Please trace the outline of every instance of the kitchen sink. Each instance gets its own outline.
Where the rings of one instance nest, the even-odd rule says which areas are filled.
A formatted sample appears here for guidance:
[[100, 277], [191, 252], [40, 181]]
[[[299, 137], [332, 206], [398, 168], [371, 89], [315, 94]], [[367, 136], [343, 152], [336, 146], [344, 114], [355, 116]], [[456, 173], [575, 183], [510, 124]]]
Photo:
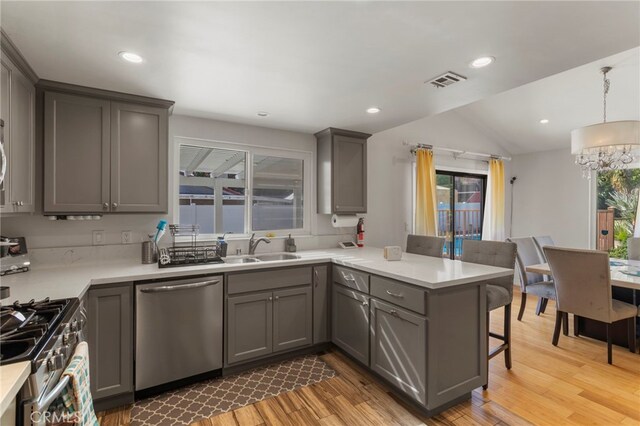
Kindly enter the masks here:
[[299, 255], [291, 254], [283, 253], [285, 254], [270, 254], [258, 255], [255, 257], [261, 261], [279, 261], [286, 260], [299, 259], [300, 257]]
[[240, 257], [236, 258], [225, 258], [223, 262], [231, 264], [246, 263], [251, 263], [260, 262], [260, 260], [254, 257]]

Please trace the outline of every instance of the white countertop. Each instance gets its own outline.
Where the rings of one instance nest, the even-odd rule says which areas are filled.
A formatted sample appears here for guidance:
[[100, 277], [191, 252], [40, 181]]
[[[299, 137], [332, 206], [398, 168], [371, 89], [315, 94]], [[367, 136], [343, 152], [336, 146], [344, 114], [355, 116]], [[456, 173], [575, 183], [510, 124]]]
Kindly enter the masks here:
[[20, 362], [6, 365], [0, 367], [0, 417], [11, 404], [16, 395], [31, 372], [31, 363], [27, 361]]
[[30, 271], [7, 276], [1, 278], [2, 285], [10, 287], [11, 294], [9, 300], [27, 301], [31, 299], [82, 297], [90, 285], [96, 285], [204, 274], [213, 274], [234, 271], [241, 271], [329, 262], [400, 280], [430, 289], [436, 289], [505, 276], [512, 274], [514, 270], [404, 253], [401, 261], [388, 261], [383, 258], [383, 250], [369, 247], [349, 250], [339, 249], [301, 251], [297, 253], [301, 258], [292, 260], [238, 264], [219, 264], [185, 267], [159, 268], [157, 264], [143, 265], [137, 259], [129, 261], [118, 260], [82, 263], [60, 266], [33, 266]]
[[[238, 264], [221, 264], [187, 267], [159, 268], [157, 264], [143, 265], [137, 260], [106, 260], [79, 264], [42, 266], [34, 265], [30, 271], [7, 276], [0, 279], [3, 286], [9, 286], [11, 293], [9, 301], [20, 300], [41, 299], [48, 297], [52, 299], [82, 297], [90, 286], [124, 282], [205, 274], [214, 274], [233, 271], [244, 271], [278, 267], [331, 262], [375, 274], [399, 280], [430, 289], [444, 288], [468, 283], [511, 275], [514, 270], [404, 253], [401, 261], [388, 261], [384, 259], [382, 249], [365, 247], [351, 250], [339, 249], [302, 251], [297, 253], [301, 258], [292, 260]], [[0, 395], [2, 412], [8, 406], [30, 373], [30, 363], [25, 362], [0, 366]]]

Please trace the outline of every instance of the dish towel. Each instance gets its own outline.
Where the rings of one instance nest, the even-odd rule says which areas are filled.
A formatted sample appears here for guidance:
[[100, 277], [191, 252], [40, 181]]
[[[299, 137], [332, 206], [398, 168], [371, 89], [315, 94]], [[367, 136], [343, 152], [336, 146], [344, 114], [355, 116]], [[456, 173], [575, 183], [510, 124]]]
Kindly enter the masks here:
[[57, 413], [64, 412], [68, 415], [65, 418], [74, 419], [74, 424], [78, 426], [97, 426], [99, 423], [95, 414], [90, 390], [89, 371], [89, 364], [88, 343], [82, 342], [76, 346], [74, 354], [71, 360], [63, 373], [63, 377], [68, 375], [70, 379], [69, 383], [58, 398], [51, 404], [50, 411], [54, 409]]

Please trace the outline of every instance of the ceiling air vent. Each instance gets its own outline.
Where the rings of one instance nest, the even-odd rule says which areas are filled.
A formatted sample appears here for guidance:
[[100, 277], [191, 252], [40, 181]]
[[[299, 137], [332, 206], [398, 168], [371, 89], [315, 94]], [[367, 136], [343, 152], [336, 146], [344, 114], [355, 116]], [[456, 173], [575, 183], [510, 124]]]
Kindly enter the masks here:
[[437, 88], [443, 88], [462, 81], [465, 81], [467, 78], [463, 76], [450, 71], [444, 74], [426, 82]]

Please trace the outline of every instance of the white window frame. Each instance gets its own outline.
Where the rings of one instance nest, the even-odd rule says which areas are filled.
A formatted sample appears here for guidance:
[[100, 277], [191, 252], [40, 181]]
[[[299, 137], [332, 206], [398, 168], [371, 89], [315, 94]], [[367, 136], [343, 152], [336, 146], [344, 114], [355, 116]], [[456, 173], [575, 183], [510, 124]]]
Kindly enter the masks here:
[[[311, 235], [312, 225], [312, 179], [314, 172], [313, 152], [309, 151], [280, 148], [273, 148], [255, 145], [178, 136], [174, 138], [174, 165], [171, 170], [174, 181], [172, 223], [180, 223], [179, 192], [180, 149], [183, 145], [245, 152], [246, 157], [245, 174], [245, 211], [244, 224], [245, 234], [227, 234], [230, 239], [248, 238], [254, 233], [258, 236], [264, 236], [269, 233], [275, 233], [277, 237], [284, 237], [289, 234], [298, 236]], [[255, 155], [270, 156], [303, 160], [303, 227], [295, 229], [281, 229], [258, 231], [252, 230], [253, 180], [253, 160]], [[215, 239], [223, 233], [200, 234], [199, 239], [204, 240]]]

